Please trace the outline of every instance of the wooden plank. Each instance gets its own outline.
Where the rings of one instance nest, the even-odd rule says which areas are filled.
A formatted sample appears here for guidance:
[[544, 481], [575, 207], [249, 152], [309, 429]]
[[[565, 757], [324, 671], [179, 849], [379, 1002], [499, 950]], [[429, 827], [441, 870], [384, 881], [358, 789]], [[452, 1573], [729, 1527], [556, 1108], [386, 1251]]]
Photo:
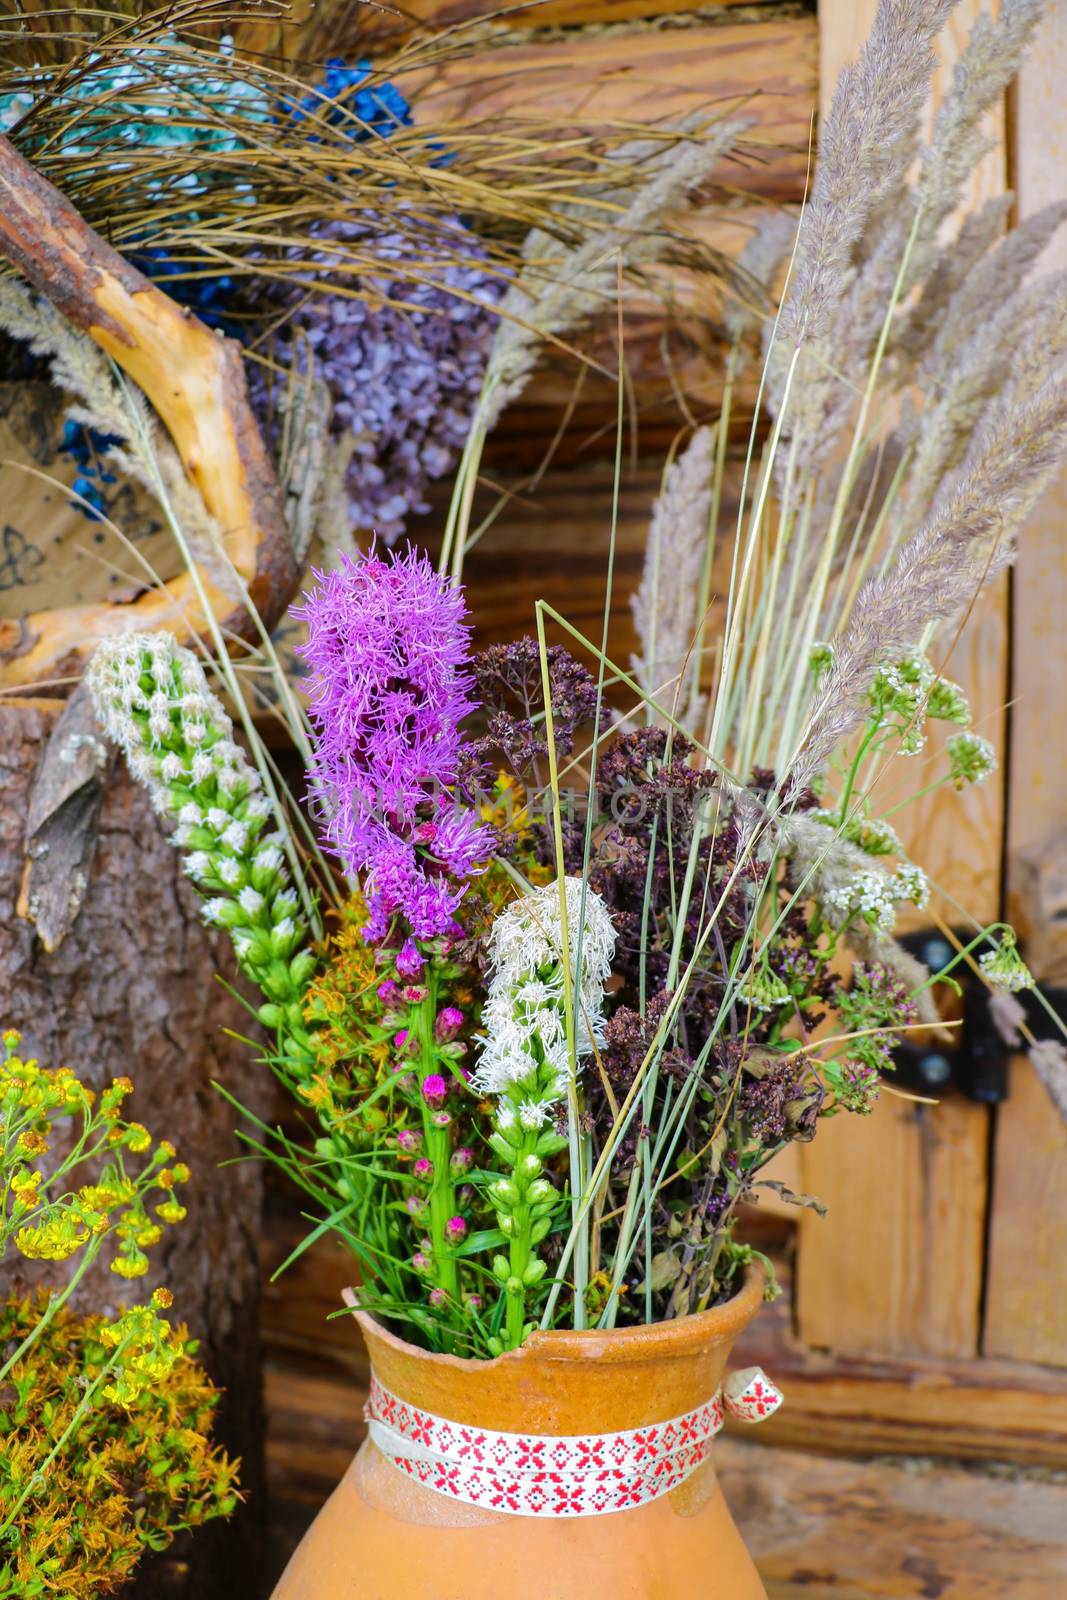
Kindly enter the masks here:
[[[687, 13], [697, 13], [703, 21], [712, 13], [748, 4], [751, 0], [711, 0], [710, 4], [699, 4], [697, 0], [527, 0], [526, 4], [497, 0], [407, 0], [396, 9], [405, 17], [437, 28], [480, 18], [496, 20], [510, 28], [538, 28], [583, 25], [610, 26], [632, 21], [644, 21]], [[776, 0], [756, 0], [769, 10], [776, 8]]]
[[[663, 266], [649, 271], [655, 288], [626, 284], [623, 291], [623, 361], [626, 385], [624, 430], [627, 454], [663, 460], [680, 426], [716, 420], [721, 406], [726, 345], [720, 331], [724, 297], [717, 278], [710, 273]], [[588, 327], [569, 340], [575, 352], [548, 347], [542, 364], [518, 400], [504, 413], [490, 437], [485, 455], [486, 467], [513, 472], [518, 465], [535, 469], [551, 444], [558, 465], [581, 465], [613, 458], [617, 407], [617, 311], [611, 305]], [[704, 247], [732, 258], [740, 253], [760, 218], [759, 209], [743, 206], [725, 213], [717, 210], [690, 213], [683, 228]], [[740, 442], [747, 440], [759, 380], [758, 363], [742, 372], [733, 395], [732, 434]]]
[[818, 39], [814, 17], [802, 16], [750, 24], [643, 30], [578, 31], [573, 38], [506, 44], [403, 77], [403, 89], [414, 98], [416, 121], [473, 127], [501, 115], [564, 128], [570, 118], [586, 129], [624, 125], [670, 127], [688, 116], [743, 114], [754, 123], [746, 141], [757, 159], [743, 167], [728, 161], [718, 175], [724, 183], [778, 199], [798, 199], [802, 193], [816, 83]]
[[[545, 598], [588, 638], [600, 640], [611, 526], [614, 471], [608, 464], [550, 472], [534, 490], [519, 494], [485, 536], [468, 553], [463, 574], [479, 647], [512, 639], [535, 630], [534, 602]], [[615, 663], [625, 667], [637, 645], [629, 599], [641, 579], [650, 513], [661, 482], [660, 467], [624, 465], [621, 480], [609, 646]], [[432, 550], [442, 528], [444, 493], [421, 529], [414, 530], [414, 537]], [[728, 527], [734, 514], [741, 464], [730, 465], [724, 495], [723, 521]], [[713, 575], [713, 594], [726, 595], [731, 550], [723, 543]], [[478, 500], [472, 526], [495, 504], [496, 495], [485, 489]], [[566, 642], [576, 655], [582, 653], [562, 630], [549, 627], [550, 642]], [[711, 613], [711, 630], [721, 628], [724, 599], [718, 600]], [[611, 697], [620, 712], [628, 709], [624, 691]], [[511, 477], [503, 485], [517, 486]]]
[[[806, 1213], [800, 1223], [797, 1311], [799, 1331], [805, 1342], [846, 1355], [913, 1354], [963, 1358], [978, 1353], [987, 1179], [988, 1111], [955, 1098], [933, 1108], [910, 1107], [885, 1097], [865, 1128], [843, 1117], [803, 1151], [805, 1188], [820, 1195], [832, 1208], [825, 1221]], [[996, 783], [961, 797], [943, 790], [894, 819], [906, 844], [932, 876], [980, 918], [994, 920], [998, 914], [1003, 800]], [[945, 669], [968, 691], [980, 731], [1004, 749], [1007, 643], [1006, 588], [980, 602]], [[876, 0], [820, 0], [821, 98], [825, 110], [840, 68], [856, 56], [873, 20]], [[944, 85], [982, 7], [978, 0], [963, 0], [953, 12], [941, 46], [938, 86]], [[969, 204], [1001, 191], [1006, 177], [1003, 141], [983, 161], [967, 197]], [[915, 789], [910, 770], [896, 780]]]
[[1067, 1378], [1050, 1368], [1023, 1361], [853, 1358], [806, 1349], [793, 1335], [788, 1299], [784, 1297], [763, 1312], [735, 1349], [734, 1365], [760, 1364], [782, 1385], [787, 1403], [759, 1429], [760, 1441], [838, 1454], [915, 1454], [1062, 1468], [1067, 1460]]
[[[1065, 663], [1062, 600], [1067, 575], [1067, 476], [1062, 475], [1023, 533], [1013, 584], [1012, 712], [1008, 810], [1008, 910], [1039, 978], [1059, 984], [1067, 983], [1067, 922], [1064, 918], [1064, 864], [1067, 857], [1067, 749], [1059, 716]], [[1029, 1064], [1021, 1058], [1012, 1068], [1010, 1100], [997, 1110], [984, 1348], [991, 1355], [1067, 1365], [1067, 1130]], [[1067, 63], [1067, 7], [1052, 5], [1024, 68], [1012, 106], [1015, 186], [1022, 216], [1067, 195], [1067, 111], [1061, 90]], [[1050, 268], [1067, 266], [1067, 242], [1060, 236], [1048, 254]]]
[[715, 1446], [716, 1464], [725, 1494], [765, 1584], [769, 1600], [953, 1600], [1042, 1600], [1067, 1592], [1067, 1489], [1061, 1484], [1020, 1482], [1001, 1476], [986, 1477], [925, 1462], [894, 1465], [821, 1460], [792, 1451], [763, 1449], [756, 1443], [727, 1438]]

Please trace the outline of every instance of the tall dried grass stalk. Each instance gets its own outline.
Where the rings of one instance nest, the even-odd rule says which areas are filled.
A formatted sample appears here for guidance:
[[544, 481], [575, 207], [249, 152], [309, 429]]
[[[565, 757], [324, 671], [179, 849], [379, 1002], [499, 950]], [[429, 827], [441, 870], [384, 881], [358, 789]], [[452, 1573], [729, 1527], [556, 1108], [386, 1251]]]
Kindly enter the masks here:
[[681, 455], [665, 470], [661, 492], [653, 507], [641, 584], [630, 600], [642, 653], [630, 659], [634, 676], [648, 696], [670, 706], [677, 721], [696, 726], [701, 716], [701, 700], [693, 691], [687, 670], [695, 636], [712, 500], [715, 434], [709, 427], [698, 429]]
[[[521, 394], [547, 341], [557, 343], [575, 334], [590, 317], [613, 302], [619, 264], [631, 266], [653, 262], [671, 246], [672, 234], [664, 222], [710, 174], [732, 147], [748, 123], [728, 120], [679, 149], [657, 149], [647, 163], [647, 173], [623, 211], [608, 215], [594, 233], [578, 246], [569, 249], [539, 228], [531, 231], [522, 247], [523, 268], [500, 303], [501, 322], [491, 348], [476, 425], [490, 431], [504, 409]], [[601, 196], [600, 217], [604, 216], [603, 202], [611, 196]]]

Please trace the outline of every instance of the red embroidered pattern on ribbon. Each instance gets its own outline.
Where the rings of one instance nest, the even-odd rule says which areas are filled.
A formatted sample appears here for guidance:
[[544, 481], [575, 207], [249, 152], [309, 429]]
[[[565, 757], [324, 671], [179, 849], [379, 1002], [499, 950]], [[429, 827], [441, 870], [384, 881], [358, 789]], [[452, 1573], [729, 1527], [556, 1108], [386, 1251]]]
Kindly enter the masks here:
[[599, 1435], [534, 1436], [482, 1429], [453, 1422], [417, 1407], [389, 1392], [373, 1375], [366, 1413], [374, 1443], [398, 1468], [435, 1491], [476, 1506], [519, 1515], [557, 1517], [595, 1515], [631, 1509], [661, 1497], [688, 1478], [706, 1458], [727, 1412], [742, 1421], [757, 1422], [772, 1414], [782, 1404], [782, 1394], [757, 1367], [732, 1375], [708, 1402], [687, 1414], [640, 1428]]

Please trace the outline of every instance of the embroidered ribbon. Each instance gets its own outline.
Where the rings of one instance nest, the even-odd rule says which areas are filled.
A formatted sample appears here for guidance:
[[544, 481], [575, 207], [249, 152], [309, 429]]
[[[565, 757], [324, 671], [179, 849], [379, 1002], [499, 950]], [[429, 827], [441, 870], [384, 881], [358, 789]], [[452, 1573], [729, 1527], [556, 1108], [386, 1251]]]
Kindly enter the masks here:
[[372, 1376], [366, 1415], [371, 1439], [396, 1467], [439, 1493], [484, 1508], [523, 1516], [556, 1517], [595, 1515], [631, 1509], [661, 1497], [688, 1478], [706, 1458], [727, 1414], [753, 1424], [774, 1413], [784, 1396], [756, 1367], [729, 1376], [717, 1394], [697, 1409], [664, 1422], [609, 1434], [542, 1436], [502, 1432], [455, 1423], [399, 1399]]

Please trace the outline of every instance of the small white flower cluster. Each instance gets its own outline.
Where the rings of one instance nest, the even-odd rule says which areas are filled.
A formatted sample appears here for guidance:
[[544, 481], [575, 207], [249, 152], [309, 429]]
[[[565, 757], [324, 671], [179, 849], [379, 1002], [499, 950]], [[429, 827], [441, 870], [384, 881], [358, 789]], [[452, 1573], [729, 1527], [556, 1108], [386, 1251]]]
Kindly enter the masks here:
[[[479, 1091], [501, 1097], [497, 1120], [503, 1130], [518, 1122], [530, 1130], [544, 1124], [567, 1084], [570, 1066], [565, 1026], [564, 957], [559, 883], [536, 889], [505, 909], [496, 919], [488, 944], [493, 973], [482, 1015], [485, 1040], [473, 1082]], [[616, 934], [606, 905], [592, 889], [584, 888], [580, 878], [564, 878], [570, 956], [573, 964], [581, 942], [581, 974], [574, 990], [576, 1054], [585, 1055], [602, 1042], [604, 982], [609, 975]]]
[[876, 676], [870, 690], [870, 700], [874, 706], [896, 714], [901, 720], [899, 750], [901, 754], [915, 754], [922, 750], [926, 741], [924, 725], [929, 695], [937, 679], [931, 664], [923, 656], [915, 654], [883, 667]]
[[130, 771], [146, 786], [156, 812], [175, 823], [172, 842], [188, 851], [184, 869], [204, 896], [203, 920], [230, 931], [238, 961], [267, 996], [259, 1014], [264, 1024], [304, 1037], [302, 991], [315, 964], [313, 955], [303, 949], [307, 930], [297, 916], [297, 895], [289, 885], [280, 832], [263, 833], [273, 808], [260, 789], [260, 777], [234, 739], [231, 720], [209, 685], [199, 660], [167, 633], [132, 633], [107, 639], [96, 648], [86, 675], [97, 714], [109, 736], [123, 749]]
[[903, 853], [903, 847], [898, 835], [889, 823], [883, 819], [863, 817], [858, 815], [847, 818], [843, 825], [839, 824], [837, 809], [820, 808], [810, 813], [813, 818], [840, 832], [840, 836], [868, 854], [874, 856], [892, 855], [899, 856]]
[[988, 739], [969, 731], [954, 736], [947, 741], [946, 748], [950, 758], [952, 780], [955, 787], [961, 790], [967, 783], [982, 783], [986, 777], [997, 769], [998, 760], [994, 746]]
[[960, 685], [939, 676], [926, 656], [915, 653], [882, 668], [872, 684], [868, 699], [876, 709], [892, 713], [900, 718], [900, 753], [913, 755], [923, 748], [926, 741], [924, 726], [927, 719], [950, 722], [967, 729], [971, 720], [971, 712], [965, 695]]
[[994, 989], [1009, 992], [1018, 992], [1034, 987], [1034, 978], [1019, 954], [1013, 933], [1005, 932], [995, 950], [987, 950], [979, 956], [979, 965], [985, 978]]
[[893, 933], [896, 922], [896, 905], [907, 901], [922, 910], [929, 901], [929, 881], [921, 868], [905, 862], [893, 875], [874, 869], [859, 872], [846, 883], [827, 892], [823, 902], [826, 909], [837, 914], [838, 925], [843, 926], [854, 916], [861, 916], [875, 932], [887, 936]]

